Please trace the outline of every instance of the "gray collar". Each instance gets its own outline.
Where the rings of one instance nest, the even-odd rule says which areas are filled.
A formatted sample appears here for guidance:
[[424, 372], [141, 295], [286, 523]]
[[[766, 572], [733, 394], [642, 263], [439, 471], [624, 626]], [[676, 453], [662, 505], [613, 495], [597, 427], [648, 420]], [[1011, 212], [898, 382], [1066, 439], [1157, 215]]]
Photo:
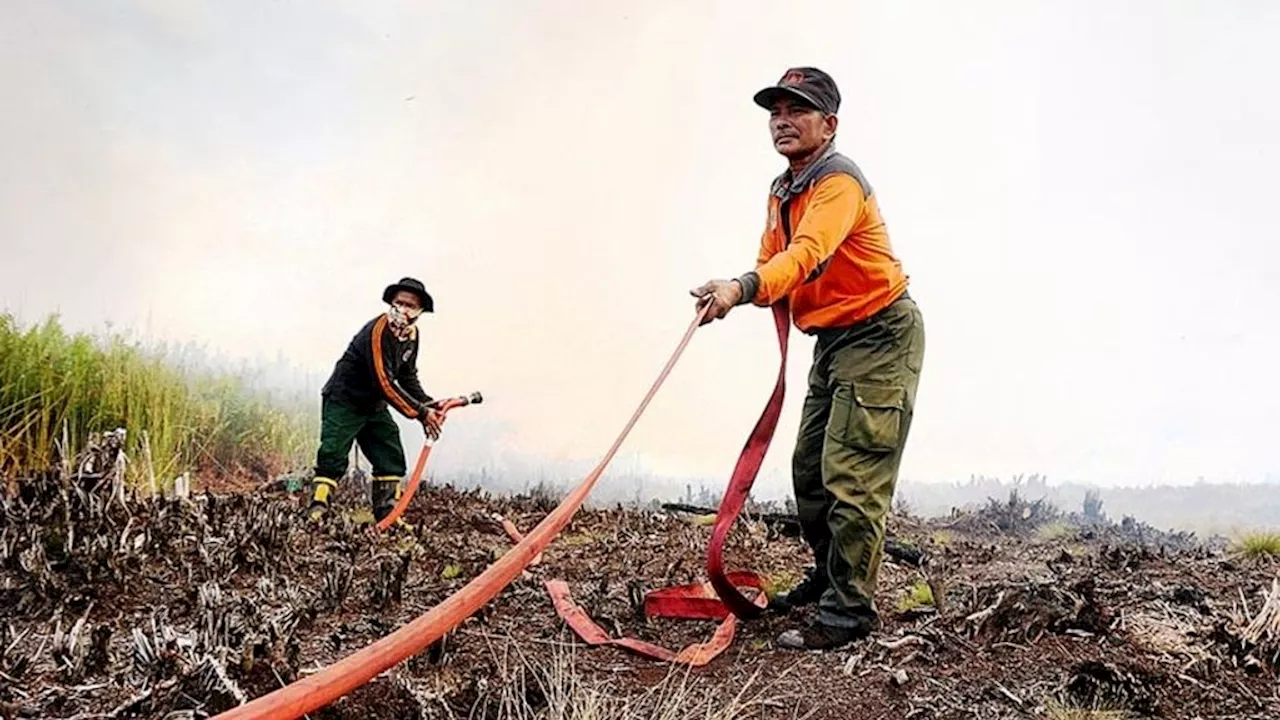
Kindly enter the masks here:
[[775, 180], [771, 193], [784, 201], [803, 192], [813, 180], [827, 159], [836, 153], [834, 138], [827, 146], [825, 150], [797, 176], [792, 178], [789, 168]]

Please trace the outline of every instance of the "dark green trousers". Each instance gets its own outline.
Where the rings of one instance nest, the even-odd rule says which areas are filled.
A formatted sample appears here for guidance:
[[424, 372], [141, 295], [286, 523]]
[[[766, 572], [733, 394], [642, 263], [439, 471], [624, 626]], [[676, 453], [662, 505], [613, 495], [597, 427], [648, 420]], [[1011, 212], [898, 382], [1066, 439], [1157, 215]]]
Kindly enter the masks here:
[[886, 515], [890, 509], [911, 421], [925, 346], [923, 320], [917, 304], [907, 296], [855, 327], [818, 332], [797, 442], [793, 455], [793, 479], [799, 517], [805, 537], [815, 556], [817, 574], [830, 583], [819, 603], [819, 620], [830, 625], [849, 627], [878, 613], [873, 598], [883, 554]]
[[317, 478], [327, 478], [337, 481], [346, 473], [349, 455], [353, 442], [358, 443], [361, 451], [369, 460], [372, 466], [372, 475], [376, 478], [400, 478], [406, 473], [406, 462], [398, 428], [387, 407], [370, 414], [361, 413], [325, 396], [322, 401], [320, 446], [317, 453], [315, 470]]

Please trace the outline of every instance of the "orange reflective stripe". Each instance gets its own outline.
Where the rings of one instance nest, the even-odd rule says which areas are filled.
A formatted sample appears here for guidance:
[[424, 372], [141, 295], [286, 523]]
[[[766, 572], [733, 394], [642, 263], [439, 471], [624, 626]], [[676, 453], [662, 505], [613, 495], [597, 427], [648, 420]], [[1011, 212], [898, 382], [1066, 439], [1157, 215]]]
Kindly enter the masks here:
[[371, 334], [371, 350], [377, 379], [384, 394], [395, 407], [408, 417], [413, 418], [418, 417], [418, 412], [406, 402], [391, 383], [386, 373], [382, 349], [382, 336], [387, 324], [387, 318], [383, 316], [376, 322]]

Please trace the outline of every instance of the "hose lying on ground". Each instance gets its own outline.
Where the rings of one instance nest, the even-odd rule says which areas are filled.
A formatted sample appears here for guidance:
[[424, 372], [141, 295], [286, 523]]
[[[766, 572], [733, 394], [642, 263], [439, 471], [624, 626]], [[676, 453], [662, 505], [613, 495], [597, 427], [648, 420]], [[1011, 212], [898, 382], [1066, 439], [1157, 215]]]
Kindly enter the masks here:
[[[216, 720], [293, 720], [327, 705], [365, 684], [384, 671], [430, 646], [473, 614], [510, 584], [536, 556], [540, 554], [567, 524], [582, 504], [672, 369], [706, 315], [709, 304], [701, 309], [690, 324], [680, 342], [644, 398], [599, 464], [541, 522], [510, 550], [462, 588], [422, 615], [390, 634], [313, 674], [216, 716]], [[760, 610], [739, 594], [729, 581], [724, 582], [750, 613]], [[786, 313], [785, 309], [775, 306], [775, 313]]]

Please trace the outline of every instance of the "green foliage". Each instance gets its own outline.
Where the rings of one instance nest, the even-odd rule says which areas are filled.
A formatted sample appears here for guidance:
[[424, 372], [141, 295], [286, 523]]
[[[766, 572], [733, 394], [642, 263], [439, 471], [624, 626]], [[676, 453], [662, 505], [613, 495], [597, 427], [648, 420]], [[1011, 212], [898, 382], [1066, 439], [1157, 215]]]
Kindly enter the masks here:
[[925, 580], [917, 580], [907, 593], [899, 599], [896, 610], [900, 613], [905, 613], [920, 607], [932, 606], [935, 604], [932, 589]]
[[1061, 521], [1052, 521], [1041, 525], [1036, 528], [1036, 533], [1039, 538], [1046, 541], [1058, 540], [1069, 536], [1073, 531], [1072, 527], [1068, 523]]
[[[229, 373], [189, 371], [117, 333], [100, 342], [84, 334], [68, 335], [55, 317], [23, 330], [10, 315], [0, 313], [0, 478], [9, 479], [53, 468], [84, 443], [90, 433], [126, 428], [129, 479], [136, 483], [149, 476], [144, 449], [144, 430], [156, 479], [164, 486], [183, 472], [225, 474], [244, 471], [271, 472], [306, 460], [318, 437], [318, 408], [300, 398], [276, 398], [250, 387], [243, 379]], [[59, 448], [65, 430], [70, 450]]]
[[1236, 552], [1246, 557], [1255, 558], [1280, 558], [1280, 532], [1272, 532], [1258, 531], [1244, 534], [1235, 543]]
[[774, 598], [779, 594], [790, 590], [802, 580], [803, 576], [798, 572], [784, 570], [762, 578], [762, 589], [769, 598]]
[[934, 545], [944, 548], [950, 546], [955, 540], [955, 533], [948, 529], [943, 528], [933, 532], [930, 538]]

